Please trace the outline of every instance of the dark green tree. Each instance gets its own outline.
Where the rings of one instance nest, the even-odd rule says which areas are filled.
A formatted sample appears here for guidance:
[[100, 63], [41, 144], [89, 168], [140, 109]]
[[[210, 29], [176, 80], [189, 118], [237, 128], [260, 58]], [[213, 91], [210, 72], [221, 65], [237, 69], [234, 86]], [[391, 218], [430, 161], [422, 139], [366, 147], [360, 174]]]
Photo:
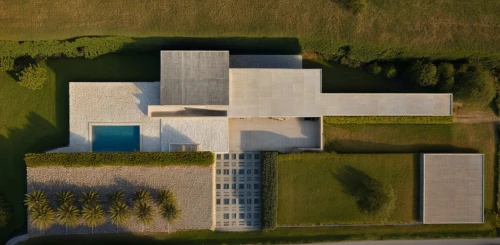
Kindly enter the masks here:
[[37, 206], [42, 205], [48, 204], [47, 196], [46, 195], [43, 191], [36, 190], [26, 194], [26, 199], [25, 197], [24, 203], [27, 207], [28, 210], [30, 210]]
[[128, 206], [122, 201], [118, 200], [111, 203], [108, 213], [109, 213], [109, 217], [112, 224], [116, 225], [117, 230], [117, 234], [119, 231], [119, 226], [121, 226], [125, 225], [128, 221], [131, 215], [131, 212], [129, 206]]
[[390, 217], [395, 208], [395, 202], [396, 198], [394, 194], [393, 190], [391, 186], [373, 179], [370, 179], [363, 182], [363, 187], [359, 189], [357, 204], [358, 207], [361, 211], [385, 220]]
[[34, 226], [40, 230], [44, 230], [48, 228], [54, 223], [55, 219], [55, 213], [52, 208], [47, 204], [49, 203], [42, 203], [32, 207], [29, 212], [29, 219]]
[[73, 227], [77, 225], [78, 225], [80, 214], [80, 212], [77, 207], [72, 203], [74, 202], [66, 201], [61, 203], [56, 213], [57, 222], [62, 225], [65, 226], [66, 236], [68, 233], [68, 227]]
[[142, 226], [141, 231], [144, 232], [144, 226], [150, 225], [152, 223], [153, 219], [154, 212], [152, 206], [146, 202], [139, 202], [135, 204], [134, 211], [135, 217], [137, 221], [141, 223]]
[[93, 234], [94, 228], [105, 223], [106, 219], [106, 216], [103, 207], [98, 203], [87, 203], [83, 205], [82, 212], [82, 220], [87, 226], [91, 227], [92, 234]]

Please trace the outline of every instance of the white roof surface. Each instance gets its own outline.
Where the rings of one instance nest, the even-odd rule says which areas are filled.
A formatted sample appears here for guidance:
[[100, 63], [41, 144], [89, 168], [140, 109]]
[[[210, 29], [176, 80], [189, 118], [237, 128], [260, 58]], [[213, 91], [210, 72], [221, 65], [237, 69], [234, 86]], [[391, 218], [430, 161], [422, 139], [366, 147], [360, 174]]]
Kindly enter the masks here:
[[357, 94], [348, 94], [344, 93], [334, 94], [321, 94], [321, 69], [230, 69], [229, 74], [230, 86], [228, 117], [307, 117], [330, 116], [448, 116], [452, 114], [452, 94]]
[[483, 196], [484, 185], [483, 180], [483, 176], [484, 154], [424, 154], [421, 171], [422, 177], [421, 184], [423, 213], [422, 214], [422, 222], [426, 224], [447, 224], [470, 223], [484, 223], [483, 210], [484, 203]]

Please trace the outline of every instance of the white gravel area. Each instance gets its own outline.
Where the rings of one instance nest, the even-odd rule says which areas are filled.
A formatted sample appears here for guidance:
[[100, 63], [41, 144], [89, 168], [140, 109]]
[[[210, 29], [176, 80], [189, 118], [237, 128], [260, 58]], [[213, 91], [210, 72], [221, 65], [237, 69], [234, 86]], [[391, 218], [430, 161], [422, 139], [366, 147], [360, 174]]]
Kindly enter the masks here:
[[[214, 201], [213, 196], [214, 186], [213, 167], [182, 167], [178, 166], [164, 167], [123, 167], [108, 166], [95, 168], [83, 167], [49, 167], [27, 168], [27, 191], [41, 190], [46, 192], [54, 208], [55, 206], [54, 200], [57, 192], [63, 190], [68, 190], [79, 195], [82, 191], [95, 190], [99, 193], [104, 203], [107, 193], [118, 190], [124, 190], [128, 202], [130, 206], [133, 191], [143, 188], [150, 190], [154, 198], [161, 189], [169, 189], [176, 195], [182, 214], [181, 219], [175, 224], [170, 225], [170, 231], [198, 229], [214, 229]], [[46, 231], [40, 231], [31, 225], [28, 225], [28, 235], [33, 236], [65, 234], [65, 227], [58, 225], [54, 225]], [[144, 228], [144, 232], [167, 232], [167, 224], [158, 214], [151, 225]], [[141, 232], [141, 225], [132, 218], [126, 226], [120, 229], [121, 232]], [[96, 228], [93, 233], [116, 233], [116, 227], [107, 220], [106, 224]], [[91, 229], [83, 225], [73, 228], [69, 228], [68, 233], [73, 234], [91, 234]]]
[[69, 112], [70, 118], [70, 135], [69, 146], [53, 150], [52, 152], [90, 152], [89, 129], [91, 123], [112, 123], [116, 125], [123, 123], [128, 124], [133, 123], [141, 126], [142, 140], [142, 151], [152, 152], [156, 152], [160, 151], [160, 119], [149, 118], [147, 113], [148, 105], [156, 105], [160, 103], [160, 82], [71, 82], [69, 86], [70, 102]]
[[229, 148], [229, 133], [228, 118], [175, 118], [169, 119], [164, 117], [161, 121], [162, 132], [161, 133], [161, 139], [162, 151], [169, 151], [169, 144], [199, 144], [199, 150], [202, 151], [223, 152], [227, 152]]

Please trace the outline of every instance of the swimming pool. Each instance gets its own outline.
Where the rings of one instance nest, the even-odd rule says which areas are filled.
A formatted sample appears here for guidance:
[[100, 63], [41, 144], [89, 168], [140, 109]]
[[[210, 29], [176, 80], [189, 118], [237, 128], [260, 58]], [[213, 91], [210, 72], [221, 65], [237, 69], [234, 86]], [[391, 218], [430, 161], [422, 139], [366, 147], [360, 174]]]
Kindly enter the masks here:
[[140, 151], [140, 126], [133, 125], [121, 126], [97, 125], [92, 126], [92, 152], [129, 152]]

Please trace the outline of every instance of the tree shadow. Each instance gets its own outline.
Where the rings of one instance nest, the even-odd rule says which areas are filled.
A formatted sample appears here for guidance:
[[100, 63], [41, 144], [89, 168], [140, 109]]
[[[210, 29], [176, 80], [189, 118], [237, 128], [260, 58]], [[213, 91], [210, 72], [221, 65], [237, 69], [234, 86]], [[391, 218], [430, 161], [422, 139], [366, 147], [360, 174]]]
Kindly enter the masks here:
[[354, 197], [357, 199], [361, 198], [364, 193], [366, 193], [366, 187], [365, 183], [368, 181], [373, 181], [375, 180], [364, 172], [353, 167], [344, 165], [339, 168], [336, 172], [332, 172], [333, 177], [339, 182], [341, 186], [344, 193]]

